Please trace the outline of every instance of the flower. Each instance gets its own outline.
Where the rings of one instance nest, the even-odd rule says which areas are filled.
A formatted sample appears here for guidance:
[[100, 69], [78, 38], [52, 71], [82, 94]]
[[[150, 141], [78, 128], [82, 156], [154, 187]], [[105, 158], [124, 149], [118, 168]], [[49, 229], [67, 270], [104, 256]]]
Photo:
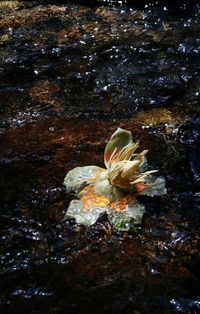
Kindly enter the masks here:
[[[104, 162], [107, 169], [99, 168], [94, 177], [93, 177], [87, 181], [88, 184], [92, 184], [95, 188], [96, 193], [102, 195], [106, 196], [111, 200], [118, 198], [116, 191], [120, 194], [119, 192], [128, 192], [142, 194], [146, 194], [145, 189], [149, 195], [149, 190], [154, 186], [154, 190], [155, 188], [156, 177], [151, 176], [158, 170], [145, 171], [148, 167], [146, 156], [148, 150], [144, 150], [137, 154], [135, 152], [139, 146], [139, 142], [133, 143], [132, 135], [130, 131], [118, 128], [116, 132], [112, 135], [105, 148], [104, 157]], [[161, 195], [166, 193], [164, 188], [165, 184], [163, 177], [163, 183], [156, 184], [157, 194]]]
[[[98, 216], [101, 212], [106, 211], [115, 225], [122, 230], [129, 228], [130, 220], [132, 227], [136, 222], [140, 222], [144, 211], [144, 206], [135, 199], [138, 194], [151, 196], [158, 195], [162, 195], [166, 194], [165, 181], [164, 177], [156, 177], [152, 174], [158, 171], [154, 170], [147, 171], [148, 167], [146, 155], [149, 150], [144, 150], [139, 153], [135, 153], [139, 146], [138, 142], [134, 143], [131, 132], [120, 128], [118, 128], [116, 132], [112, 135], [105, 148], [104, 155], [104, 161], [106, 169], [100, 167], [94, 166], [78, 167], [68, 172], [65, 178], [64, 183], [68, 192], [73, 190], [77, 195], [79, 199], [72, 201], [68, 209], [67, 215], [76, 218], [77, 222], [89, 225], [97, 220]], [[112, 213], [120, 213], [120, 215], [116, 216]], [[120, 224], [119, 219], [115, 218], [120, 216]], [[126, 221], [125, 225], [122, 221]]]

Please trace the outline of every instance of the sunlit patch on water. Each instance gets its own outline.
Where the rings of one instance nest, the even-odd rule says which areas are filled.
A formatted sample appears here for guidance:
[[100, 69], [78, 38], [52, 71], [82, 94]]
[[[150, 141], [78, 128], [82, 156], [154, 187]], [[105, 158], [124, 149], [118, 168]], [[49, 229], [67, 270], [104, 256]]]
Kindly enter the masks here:
[[[2, 123], [4, 128], [17, 124], [29, 123], [41, 117], [56, 114], [63, 114], [67, 117], [78, 117], [102, 119], [111, 119], [121, 117], [131, 117], [135, 112], [161, 106], [171, 106], [181, 102], [186, 106], [189, 101], [191, 105], [198, 103], [199, 83], [197, 79], [193, 84], [191, 82], [198, 66], [199, 40], [195, 35], [198, 31], [199, 19], [199, 8], [197, 4], [189, 9], [192, 13], [188, 14], [188, 3], [174, 16], [172, 8], [153, 3], [140, 7], [106, 7], [88, 8], [75, 5], [69, 6], [65, 5], [44, 7], [30, 6], [29, 11], [21, 9], [15, 12], [17, 24], [13, 19], [11, 14], [3, 17], [1, 22], [3, 33], [2, 45], [0, 49], [0, 75], [1, 79]], [[31, 13], [36, 15], [34, 28], [27, 18]], [[30, 117], [25, 107], [37, 108]], [[18, 112], [22, 114], [22, 119], [16, 119]], [[41, 22], [44, 17], [45, 23]], [[47, 22], [48, 13], [50, 17]]]
[[49, 297], [53, 295], [55, 293], [46, 290], [42, 288], [36, 287], [38, 288], [31, 288], [24, 290], [26, 289], [19, 288], [15, 290], [12, 294], [14, 296], [19, 296], [28, 299], [32, 298], [36, 296]]
[[200, 309], [200, 298], [199, 296], [196, 300], [188, 299], [187, 298], [173, 299], [170, 300], [170, 303], [172, 306], [173, 311], [177, 313], [199, 313]]

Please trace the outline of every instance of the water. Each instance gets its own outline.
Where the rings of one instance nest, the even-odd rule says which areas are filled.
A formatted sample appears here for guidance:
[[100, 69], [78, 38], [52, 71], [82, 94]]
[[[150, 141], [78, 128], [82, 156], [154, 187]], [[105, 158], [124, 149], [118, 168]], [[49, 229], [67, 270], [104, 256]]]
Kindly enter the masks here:
[[[200, 13], [199, 4], [186, 2], [173, 7], [165, 3], [140, 6], [89, 6], [59, 1], [57, 5], [34, 2], [2, 1], [0, 5], [0, 97], [0, 126], [1, 252], [1, 296], [0, 301], [1, 313], [20, 313], [27, 310], [31, 313], [108, 313], [199, 313], [199, 307], [199, 166], [199, 63], [200, 41], [199, 37]], [[168, 195], [158, 199], [141, 198], [147, 209], [142, 225], [137, 234], [119, 233], [112, 229], [105, 216], [90, 229], [77, 225], [74, 220], [67, 221], [63, 219], [71, 196], [66, 196], [62, 184], [66, 172], [76, 166], [92, 164], [103, 166], [103, 150], [106, 142], [118, 126], [131, 130], [134, 138], [140, 140], [141, 149], [149, 148], [149, 162], [153, 169], [158, 169], [167, 179]]]

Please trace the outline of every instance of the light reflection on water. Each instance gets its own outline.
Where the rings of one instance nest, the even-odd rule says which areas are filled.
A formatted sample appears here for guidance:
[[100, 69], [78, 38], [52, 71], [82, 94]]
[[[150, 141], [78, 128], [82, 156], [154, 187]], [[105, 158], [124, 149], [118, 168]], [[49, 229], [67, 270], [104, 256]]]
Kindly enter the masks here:
[[199, 297], [195, 300], [185, 298], [175, 299], [171, 299], [170, 302], [174, 311], [178, 313], [199, 313], [200, 309], [200, 297]]
[[25, 290], [20, 288], [16, 289], [12, 294], [14, 296], [20, 296], [28, 299], [36, 296], [49, 297], [53, 295], [55, 293], [51, 292], [50, 292], [42, 288], [36, 287], [38, 288], [30, 288]]
[[[0, 91], [3, 106], [2, 107], [1, 122], [3, 130], [9, 126], [22, 125], [46, 116], [51, 116], [55, 114], [63, 114], [67, 117], [80, 117], [104, 119], [111, 119], [119, 117], [130, 117], [138, 111], [164, 105], [172, 105], [176, 102], [182, 102], [186, 105], [192, 94], [192, 103], [196, 102], [198, 97], [198, 90], [191, 90], [186, 88], [198, 67], [199, 40], [196, 36], [199, 26], [199, 10], [197, 5], [192, 13], [192, 17], [175, 15], [165, 6], [160, 6], [151, 4], [142, 9], [135, 9], [126, 7], [120, 8], [115, 7], [90, 9], [81, 15], [79, 6], [73, 6], [67, 15], [63, 15], [63, 10], [56, 11], [50, 31], [51, 19], [47, 26], [39, 24], [34, 30], [36, 32], [35, 37], [31, 37], [32, 27], [24, 25], [23, 27], [12, 27], [12, 34], [8, 28], [2, 29], [9, 39], [0, 50], [1, 62], [1, 77], [2, 87]], [[19, 17], [23, 20], [23, 15], [19, 12]], [[55, 41], [51, 42], [53, 33]], [[66, 23], [70, 24], [66, 29]], [[97, 103], [94, 111], [94, 103]], [[79, 14], [77, 19], [75, 13]], [[57, 25], [59, 19], [59, 29]]]

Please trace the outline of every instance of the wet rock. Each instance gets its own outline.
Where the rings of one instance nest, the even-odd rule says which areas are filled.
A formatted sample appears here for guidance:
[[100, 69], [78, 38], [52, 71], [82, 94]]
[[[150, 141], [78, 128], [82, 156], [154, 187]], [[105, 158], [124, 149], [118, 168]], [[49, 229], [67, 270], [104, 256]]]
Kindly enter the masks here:
[[36, 101], [39, 103], [46, 105], [50, 105], [52, 109], [58, 112], [61, 112], [63, 107], [63, 105], [58, 96], [60, 88], [59, 87], [57, 84], [46, 81], [42, 82], [42, 80], [39, 84], [32, 87], [29, 92], [30, 98], [33, 100], [31, 101]]
[[[91, 7], [60, 1], [0, 1], [1, 32], [0, 39], [0, 115], [1, 128], [0, 141], [1, 237], [0, 246], [1, 272], [1, 312], [70, 313], [84, 312], [115, 313], [149, 313], [149, 308], [156, 312], [171, 313], [180, 309], [186, 312], [198, 311], [199, 277], [199, 201], [198, 182], [199, 130], [194, 120], [185, 124], [186, 119], [198, 113], [199, 95], [199, 80], [197, 75], [199, 68], [199, 6], [196, 1], [184, 1], [179, 8], [160, 4], [132, 7]], [[72, 196], [67, 199], [61, 185], [67, 171], [77, 166], [92, 164], [101, 166], [105, 143], [118, 126], [131, 130], [135, 140], [140, 140], [141, 149], [149, 149], [149, 164], [167, 179], [168, 194], [160, 200], [145, 198], [146, 213], [138, 234], [115, 233], [105, 217], [89, 229], [77, 224], [73, 220], [63, 221], [64, 214]]]
[[199, 185], [200, 185], [200, 151], [199, 149], [191, 148], [189, 151], [189, 160], [191, 169], [194, 179], [195, 182]]
[[188, 148], [188, 159], [190, 167], [194, 180], [197, 185], [199, 185], [200, 181], [200, 162], [199, 164], [200, 156], [199, 144], [200, 142], [200, 121], [199, 117], [194, 117], [187, 121], [187, 123], [179, 128], [178, 134], [180, 142], [185, 144]]
[[[54, 112], [64, 114], [68, 117], [77, 117], [105, 119], [109, 119], [133, 116], [135, 112], [162, 106], [172, 107], [177, 102], [190, 102], [190, 107], [197, 103], [198, 84], [193, 78], [197, 60], [199, 43], [194, 36], [198, 31], [198, 14], [194, 15], [191, 8], [191, 17], [185, 16], [182, 21], [178, 16], [176, 23], [168, 8], [147, 5], [145, 10], [138, 9], [101, 7], [92, 9], [88, 7], [75, 5], [71, 6], [64, 2], [59, 5], [44, 5], [44, 2], [38, 1], [31, 3], [25, 2], [20, 2], [20, 7], [13, 7], [11, 12], [3, 15], [0, 24], [2, 31], [1, 43], [3, 44], [0, 55], [3, 59], [0, 63], [2, 87], [14, 90], [17, 86], [20, 90], [23, 97], [29, 95], [27, 101], [30, 107], [37, 107], [37, 111], [34, 116], [49, 116]], [[43, 84], [50, 81], [49, 89], [59, 86], [59, 99], [53, 99], [54, 103], [52, 108], [46, 106], [44, 111], [44, 103], [37, 97], [32, 97], [37, 85]], [[12, 109], [5, 112], [4, 121], [6, 125], [12, 125], [12, 120], [22, 108], [18, 107], [15, 95], [9, 95], [1, 102], [7, 104], [3, 107]], [[157, 23], [158, 15], [161, 20]]]
[[187, 121], [187, 123], [179, 128], [178, 136], [181, 143], [183, 143], [187, 145], [196, 145], [198, 146], [200, 142], [200, 118], [198, 117], [194, 117]]
[[23, 7], [22, 3], [20, 3], [22, 2], [17, 0], [14, 0], [10, 1], [1, 1], [0, 6], [0, 14], [7, 14], [11, 12], [11, 11], [18, 10], [18, 9]]

